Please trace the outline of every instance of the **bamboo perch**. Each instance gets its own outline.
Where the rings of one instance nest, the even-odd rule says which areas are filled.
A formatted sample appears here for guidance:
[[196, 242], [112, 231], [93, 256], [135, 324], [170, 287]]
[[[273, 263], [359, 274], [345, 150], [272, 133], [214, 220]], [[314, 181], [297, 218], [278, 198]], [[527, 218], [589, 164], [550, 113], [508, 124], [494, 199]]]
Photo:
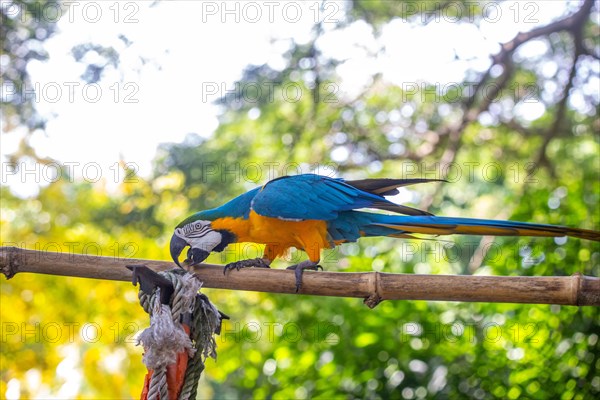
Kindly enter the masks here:
[[[303, 278], [303, 284], [299, 294], [363, 298], [368, 306], [374, 308], [381, 300], [422, 300], [548, 304], [600, 306], [600, 278], [585, 276], [577, 273], [569, 277], [535, 277], [395, 274], [374, 272], [346, 273], [331, 272], [306, 272]], [[131, 281], [132, 274], [125, 265], [145, 265], [155, 271], [173, 269], [174, 263], [166, 261], [93, 256], [29, 250], [12, 247], [0, 247], [0, 270], [8, 279], [21, 272], [125, 281]], [[203, 264], [193, 268], [204, 287], [277, 293], [295, 293], [295, 278], [294, 271], [279, 269], [249, 268], [238, 271], [231, 271], [223, 276], [223, 266]]]

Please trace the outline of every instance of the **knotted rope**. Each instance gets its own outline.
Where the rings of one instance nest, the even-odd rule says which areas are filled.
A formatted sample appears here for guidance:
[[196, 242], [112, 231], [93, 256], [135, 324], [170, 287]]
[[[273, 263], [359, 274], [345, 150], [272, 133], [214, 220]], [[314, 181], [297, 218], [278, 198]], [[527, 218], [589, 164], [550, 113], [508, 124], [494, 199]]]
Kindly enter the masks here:
[[[182, 270], [172, 270], [158, 273], [170, 281], [175, 289], [168, 306], [160, 303], [160, 288], [156, 288], [150, 296], [141, 290], [138, 296], [142, 307], [150, 316], [150, 326], [139, 335], [138, 343], [143, 343], [145, 351], [143, 361], [147, 368], [153, 371], [150, 381], [147, 397], [148, 400], [168, 400], [167, 367], [177, 362], [179, 354], [185, 352], [189, 357], [182, 387], [178, 397], [179, 400], [195, 399], [199, 379], [205, 366], [204, 362], [208, 356], [216, 360], [216, 343], [213, 334], [219, 334], [221, 326], [221, 314], [205, 295], [198, 293], [202, 283], [192, 274]], [[189, 326], [190, 334], [186, 333], [182, 322]]]

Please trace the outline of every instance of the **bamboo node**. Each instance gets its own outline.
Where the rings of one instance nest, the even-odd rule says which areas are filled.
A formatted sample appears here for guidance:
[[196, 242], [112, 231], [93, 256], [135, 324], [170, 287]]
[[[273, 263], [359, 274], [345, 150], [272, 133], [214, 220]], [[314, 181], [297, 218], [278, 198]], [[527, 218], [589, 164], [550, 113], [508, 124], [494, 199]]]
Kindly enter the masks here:
[[577, 272], [573, 274], [572, 273], [571, 279], [572, 277], [571, 284], [571, 304], [579, 306], [581, 305], [581, 300], [580, 291], [582, 283], [582, 277], [581, 273]]
[[364, 299], [364, 304], [366, 305], [371, 309], [377, 306], [383, 299], [380, 293], [380, 273], [376, 271], [369, 275], [369, 279], [371, 287], [371, 295]]

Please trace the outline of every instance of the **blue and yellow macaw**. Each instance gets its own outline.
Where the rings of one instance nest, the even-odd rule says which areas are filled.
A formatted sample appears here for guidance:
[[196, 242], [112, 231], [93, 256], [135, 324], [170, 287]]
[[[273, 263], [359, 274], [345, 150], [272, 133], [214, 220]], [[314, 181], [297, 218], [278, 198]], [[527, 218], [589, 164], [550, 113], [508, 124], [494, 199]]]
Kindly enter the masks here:
[[[451, 234], [560, 237], [566, 235], [600, 242], [600, 232], [569, 227], [509, 221], [446, 217], [437, 217], [427, 212], [391, 202], [383, 196], [398, 194], [398, 187], [437, 180], [433, 179], [369, 179], [349, 181], [311, 174], [305, 174], [277, 178], [234, 199], [219, 207], [195, 213], [177, 225], [170, 243], [170, 253], [175, 263], [180, 266], [179, 257], [185, 247], [190, 246], [185, 263], [195, 265], [206, 259], [211, 252], [220, 252], [229, 244], [239, 242], [252, 242], [266, 245], [263, 258], [238, 261], [225, 266], [224, 273], [229, 269], [238, 269], [251, 266], [268, 267], [274, 259], [283, 255], [291, 246], [305, 251], [309, 259], [287, 268], [296, 270], [296, 289], [300, 289], [302, 273], [305, 269], [319, 269], [320, 251], [347, 242], [353, 242], [362, 237], [382, 236], [407, 238], [414, 234], [444, 235]], [[397, 213], [392, 215], [388, 214], [355, 211], [364, 208], [383, 210]]]

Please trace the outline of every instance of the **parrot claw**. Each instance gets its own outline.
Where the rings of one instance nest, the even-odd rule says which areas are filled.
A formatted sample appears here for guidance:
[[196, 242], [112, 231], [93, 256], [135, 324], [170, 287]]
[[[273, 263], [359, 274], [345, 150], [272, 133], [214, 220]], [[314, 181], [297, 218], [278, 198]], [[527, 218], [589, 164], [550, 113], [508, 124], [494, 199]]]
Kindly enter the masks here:
[[315, 270], [313, 271], [323, 270], [323, 267], [319, 265], [315, 262], [309, 260], [305, 260], [295, 265], [290, 266], [286, 268], [286, 269], [295, 271], [296, 285], [296, 292], [297, 294], [302, 285], [302, 277], [304, 270]]
[[242, 268], [254, 267], [261, 268], [270, 268], [269, 262], [262, 258], [256, 258], [254, 259], [242, 260], [230, 263], [226, 265], [223, 270], [223, 274], [226, 275], [227, 271], [235, 269], [239, 271]]

